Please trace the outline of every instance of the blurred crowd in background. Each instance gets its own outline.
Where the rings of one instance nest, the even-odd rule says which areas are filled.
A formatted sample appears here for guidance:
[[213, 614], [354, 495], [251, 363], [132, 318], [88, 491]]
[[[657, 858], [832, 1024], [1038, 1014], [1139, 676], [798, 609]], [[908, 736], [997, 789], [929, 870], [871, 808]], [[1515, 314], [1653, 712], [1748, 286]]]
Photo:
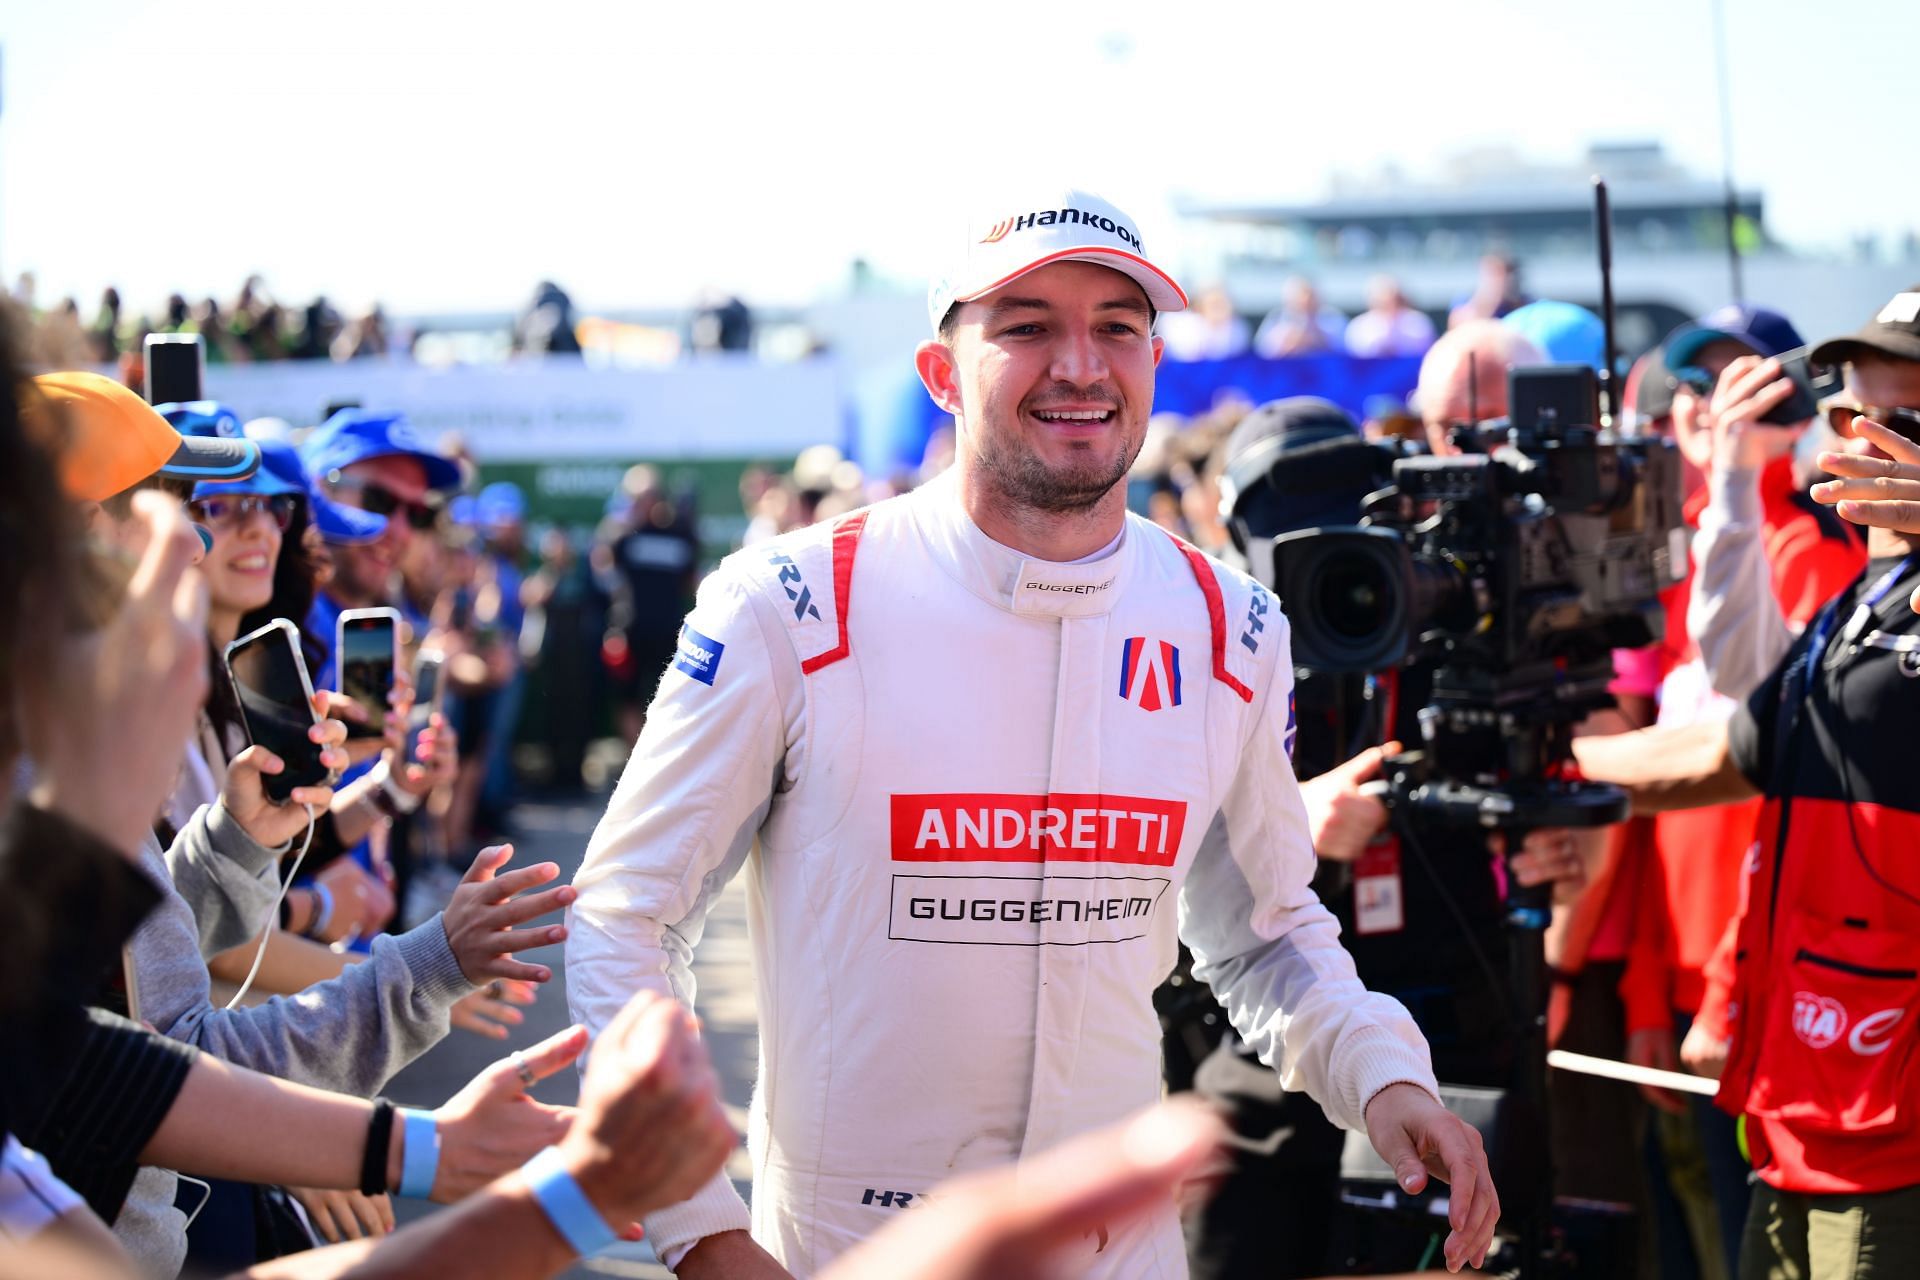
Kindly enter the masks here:
[[[111, 366], [136, 359], [146, 333], [198, 334], [205, 340], [210, 364], [329, 359], [340, 361], [412, 353], [427, 324], [392, 319], [378, 302], [349, 316], [323, 294], [303, 303], [279, 302], [261, 275], [249, 276], [231, 301], [174, 293], [153, 307], [126, 302], [117, 287], [105, 287], [90, 314], [74, 296], [43, 300], [33, 275], [18, 278], [10, 296], [29, 332], [28, 356], [36, 366], [52, 368]], [[1499, 318], [1528, 302], [1516, 260], [1499, 252], [1483, 258], [1474, 290], [1447, 300], [1411, 300], [1393, 275], [1377, 275], [1368, 286], [1365, 308], [1351, 315], [1325, 303], [1312, 280], [1298, 275], [1284, 282], [1281, 304], [1263, 315], [1248, 315], [1221, 284], [1202, 289], [1188, 311], [1167, 316], [1160, 326], [1169, 360], [1188, 361], [1229, 358], [1251, 353], [1270, 358], [1340, 353], [1363, 357], [1420, 356], [1447, 326], [1472, 318]], [[577, 354], [603, 340], [612, 322], [582, 314], [564, 287], [542, 280], [512, 319], [510, 350], [517, 354]], [[715, 293], [691, 307], [678, 338], [678, 351], [754, 351], [757, 323], [752, 309], [738, 298]], [[805, 354], [818, 353], [816, 342], [795, 348]]]
[[[228, 303], [209, 295], [194, 301], [177, 292], [152, 307], [128, 302], [115, 285], [104, 287], [90, 314], [71, 294], [55, 301], [41, 298], [35, 276], [26, 272], [17, 279], [9, 297], [16, 331], [26, 334], [25, 355], [34, 368], [113, 367], [130, 386], [140, 384], [140, 352], [147, 333], [200, 335], [210, 364], [321, 360], [346, 361], [376, 357], [421, 355], [420, 341], [433, 333], [427, 322], [393, 320], [378, 301], [363, 310], [344, 312], [322, 293], [303, 303], [278, 301], [261, 275], [249, 276]], [[517, 356], [578, 355], [594, 345], [696, 352], [743, 352], [753, 348], [754, 314], [741, 299], [720, 295], [702, 298], [690, 312], [678, 335], [635, 335], [633, 327], [582, 316], [564, 287], [543, 280], [512, 318], [507, 351]]]

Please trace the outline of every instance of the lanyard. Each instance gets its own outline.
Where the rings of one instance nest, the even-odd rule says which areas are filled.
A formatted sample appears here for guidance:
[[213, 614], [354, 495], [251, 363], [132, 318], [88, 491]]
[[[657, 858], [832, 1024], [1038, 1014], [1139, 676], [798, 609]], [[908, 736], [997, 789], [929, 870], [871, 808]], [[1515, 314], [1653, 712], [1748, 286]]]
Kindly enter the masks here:
[[[1873, 610], [1895, 585], [1914, 565], [1917, 556], [1909, 555], [1882, 575], [1866, 592], [1842, 632], [1842, 638], [1849, 643], [1856, 642], [1872, 616]], [[1808, 694], [1830, 638], [1840, 601], [1837, 597], [1824, 608], [1816, 621], [1807, 652], [1800, 692], [1803, 698]]]

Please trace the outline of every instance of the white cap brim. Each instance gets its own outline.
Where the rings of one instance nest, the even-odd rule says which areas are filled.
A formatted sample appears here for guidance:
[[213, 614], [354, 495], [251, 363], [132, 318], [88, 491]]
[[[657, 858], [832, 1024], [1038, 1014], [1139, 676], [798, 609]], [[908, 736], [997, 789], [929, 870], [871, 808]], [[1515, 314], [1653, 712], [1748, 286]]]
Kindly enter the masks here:
[[993, 214], [970, 223], [965, 248], [951, 274], [933, 284], [928, 295], [929, 319], [936, 332], [953, 305], [980, 299], [1035, 271], [1061, 261], [1084, 261], [1116, 270], [1138, 283], [1156, 312], [1178, 312], [1188, 307], [1188, 296], [1172, 277], [1143, 254], [1141, 238], [1130, 220], [1109, 202], [1087, 191], [1069, 190], [1063, 193], [1049, 192], [1025, 202], [1003, 202]]
[[1188, 307], [1188, 296], [1171, 277], [1143, 257], [1106, 246], [1088, 245], [1058, 250], [1044, 255], [996, 279], [953, 296], [952, 303], [975, 301], [1042, 267], [1061, 261], [1085, 261], [1108, 267], [1128, 276], [1141, 286], [1157, 312], [1178, 312]]

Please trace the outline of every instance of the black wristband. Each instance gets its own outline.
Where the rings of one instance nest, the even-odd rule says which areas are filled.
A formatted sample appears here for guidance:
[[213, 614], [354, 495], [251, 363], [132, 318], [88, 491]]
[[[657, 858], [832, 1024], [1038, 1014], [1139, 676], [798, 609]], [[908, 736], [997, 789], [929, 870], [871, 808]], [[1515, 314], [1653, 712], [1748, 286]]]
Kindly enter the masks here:
[[383, 1097], [373, 1099], [373, 1109], [361, 1173], [359, 1190], [364, 1196], [375, 1197], [388, 1193], [387, 1167], [395, 1109], [393, 1103]]

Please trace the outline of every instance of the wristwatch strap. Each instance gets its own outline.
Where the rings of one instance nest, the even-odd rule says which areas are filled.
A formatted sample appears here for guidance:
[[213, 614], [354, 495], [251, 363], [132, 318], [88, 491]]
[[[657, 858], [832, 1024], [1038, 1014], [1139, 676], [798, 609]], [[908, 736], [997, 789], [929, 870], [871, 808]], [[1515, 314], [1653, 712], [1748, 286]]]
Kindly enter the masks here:
[[387, 1162], [395, 1111], [394, 1103], [384, 1098], [374, 1098], [358, 1190], [370, 1198], [388, 1193]]

